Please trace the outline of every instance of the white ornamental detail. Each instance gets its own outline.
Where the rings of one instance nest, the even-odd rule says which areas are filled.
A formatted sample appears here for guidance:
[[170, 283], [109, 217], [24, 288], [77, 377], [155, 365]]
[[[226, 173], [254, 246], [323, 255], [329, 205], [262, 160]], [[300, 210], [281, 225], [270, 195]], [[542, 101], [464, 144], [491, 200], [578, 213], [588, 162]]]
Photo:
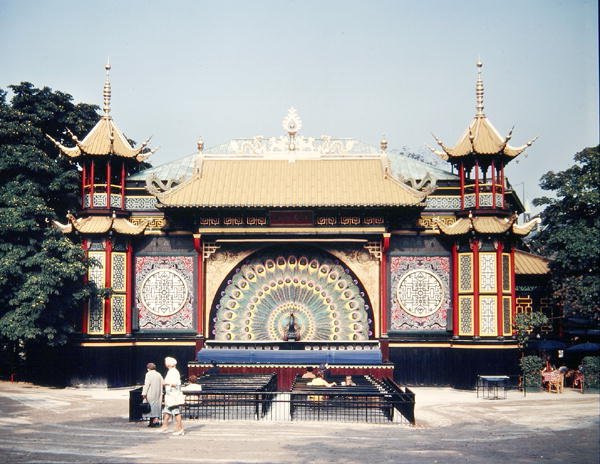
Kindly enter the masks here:
[[418, 317], [426, 317], [435, 313], [442, 305], [444, 298], [444, 291], [442, 283], [438, 277], [433, 273], [429, 271], [420, 269], [407, 272], [400, 280], [397, 287], [397, 298], [400, 305], [404, 311], [413, 316]]
[[157, 269], [148, 274], [142, 283], [141, 290], [141, 299], [143, 304], [149, 311], [158, 316], [170, 316], [180, 311], [183, 307], [188, 299], [189, 290], [184, 278], [180, 273], [172, 269]]

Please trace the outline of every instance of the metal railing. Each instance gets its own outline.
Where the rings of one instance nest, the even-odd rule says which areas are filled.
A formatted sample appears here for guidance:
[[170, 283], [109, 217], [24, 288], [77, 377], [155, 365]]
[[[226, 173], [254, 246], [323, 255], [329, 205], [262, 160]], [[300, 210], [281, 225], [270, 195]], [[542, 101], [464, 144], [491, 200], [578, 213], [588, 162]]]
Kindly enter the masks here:
[[186, 393], [186, 402], [182, 409], [184, 420], [252, 420], [275, 421], [320, 421], [382, 423], [403, 423], [414, 424], [414, 394], [406, 388], [407, 392], [392, 391], [391, 385], [389, 391], [382, 391], [377, 394], [352, 393], [345, 391], [337, 393], [333, 390], [317, 392], [247, 392], [231, 391]]

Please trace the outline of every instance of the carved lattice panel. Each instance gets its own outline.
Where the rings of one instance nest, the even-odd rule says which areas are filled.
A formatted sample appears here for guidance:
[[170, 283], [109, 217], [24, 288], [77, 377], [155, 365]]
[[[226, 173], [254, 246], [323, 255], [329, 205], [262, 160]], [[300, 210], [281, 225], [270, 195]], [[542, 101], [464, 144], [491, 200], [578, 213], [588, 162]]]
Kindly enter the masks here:
[[474, 331], [473, 314], [474, 307], [473, 300], [473, 296], [459, 296], [459, 335], [466, 336], [473, 335]]
[[447, 317], [450, 306], [450, 257], [438, 256], [391, 256], [390, 261], [391, 308], [390, 323], [390, 331], [439, 331], [446, 330]]
[[138, 312], [140, 330], [173, 330], [192, 329], [194, 320], [193, 313], [194, 290], [193, 279], [194, 269], [192, 256], [147, 256], [136, 258], [136, 305]]
[[505, 336], [512, 335], [512, 313], [511, 309], [512, 303], [512, 298], [509, 296], [504, 296], [502, 299], [503, 324], [503, 332]]
[[125, 295], [113, 295], [111, 299], [111, 334], [125, 334], [126, 330], [126, 324], [125, 326], [126, 316], [126, 299]]
[[480, 328], [480, 336], [497, 336], [497, 309], [496, 296], [481, 296], [479, 300]]
[[459, 292], [473, 292], [473, 255], [470, 253], [460, 253], [458, 256], [458, 276]]
[[505, 252], [502, 256], [502, 286], [503, 292], [511, 292], [511, 278], [510, 259], [510, 255]]
[[[88, 251], [88, 257], [91, 261], [88, 270], [88, 277], [89, 281], [94, 283], [99, 290], [105, 287], [105, 268], [106, 260], [104, 251]], [[92, 297], [89, 302], [88, 309], [88, 323], [87, 332], [90, 334], [104, 334], [104, 309], [103, 300], [96, 297]]]
[[113, 252], [111, 256], [112, 261], [111, 278], [111, 286], [114, 292], [125, 292], [127, 279], [126, 278], [126, 253], [117, 253]]
[[496, 293], [496, 253], [480, 253], [479, 258], [479, 282], [480, 292], [489, 293]]

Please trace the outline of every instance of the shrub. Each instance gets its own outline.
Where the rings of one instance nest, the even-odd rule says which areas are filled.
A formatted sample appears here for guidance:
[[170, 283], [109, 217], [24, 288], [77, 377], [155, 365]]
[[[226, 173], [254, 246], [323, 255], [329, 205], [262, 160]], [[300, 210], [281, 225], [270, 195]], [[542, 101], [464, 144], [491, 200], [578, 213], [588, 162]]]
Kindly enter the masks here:
[[584, 377], [585, 388], [596, 388], [596, 389], [600, 387], [600, 357], [596, 356], [585, 356], [582, 361], [582, 366]]
[[521, 358], [519, 363], [523, 374], [524, 381], [524, 385], [530, 387], [541, 387], [541, 371], [545, 364], [544, 360], [538, 356], [531, 355], [529, 356], [525, 356]]

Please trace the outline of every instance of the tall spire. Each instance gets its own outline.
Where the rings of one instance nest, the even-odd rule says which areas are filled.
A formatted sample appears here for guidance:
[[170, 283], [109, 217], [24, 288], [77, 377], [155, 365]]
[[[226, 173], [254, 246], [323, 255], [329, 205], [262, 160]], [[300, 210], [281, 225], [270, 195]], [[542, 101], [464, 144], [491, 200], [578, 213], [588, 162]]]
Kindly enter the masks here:
[[485, 117], [483, 112], [484, 106], [483, 97], [484, 99], [484, 90], [483, 81], [481, 76], [481, 72], [483, 64], [479, 59], [477, 65], [478, 71], [478, 75], [476, 85], [476, 117], [479, 118]]
[[105, 66], [106, 72], [106, 76], [103, 91], [104, 106], [103, 108], [105, 117], [109, 117], [111, 108], [110, 109], [111, 97], [110, 72], [111, 66], [108, 58]]

